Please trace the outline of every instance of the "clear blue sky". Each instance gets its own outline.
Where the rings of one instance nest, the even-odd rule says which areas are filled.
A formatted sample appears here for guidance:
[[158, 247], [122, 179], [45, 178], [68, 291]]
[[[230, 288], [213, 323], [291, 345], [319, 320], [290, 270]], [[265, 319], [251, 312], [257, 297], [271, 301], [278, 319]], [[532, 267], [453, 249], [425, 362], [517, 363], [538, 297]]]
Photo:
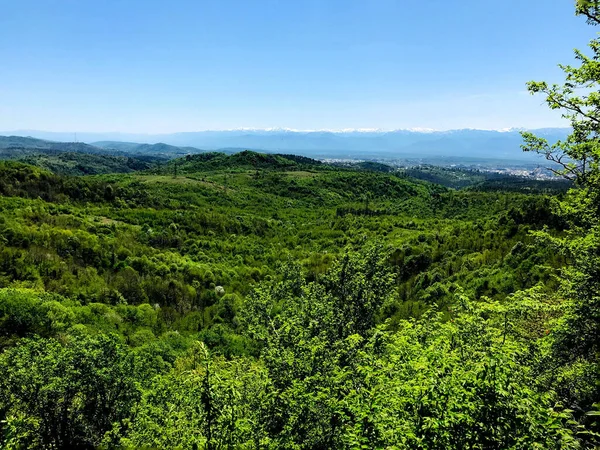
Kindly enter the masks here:
[[574, 16], [572, 0], [300, 0], [260, 1], [48, 0], [9, 0], [0, 2], [0, 131], [31, 129], [54, 131], [112, 131], [152, 133], [245, 127], [286, 127], [298, 129], [393, 128], [425, 127], [438, 129], [564, 126], [559, 113], [547, 111], [540, 97], [531, 97], [524, 91], [527, 79], [562, 80], [556, 64], [573, 62], [572, 48], [584, 48], [597, 30]]

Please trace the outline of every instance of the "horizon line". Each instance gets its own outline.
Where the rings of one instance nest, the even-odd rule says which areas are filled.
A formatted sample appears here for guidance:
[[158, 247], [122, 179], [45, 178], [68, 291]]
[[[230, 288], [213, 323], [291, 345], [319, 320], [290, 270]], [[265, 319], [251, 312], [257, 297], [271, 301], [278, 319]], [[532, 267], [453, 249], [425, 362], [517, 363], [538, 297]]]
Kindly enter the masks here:
[[568, 129], [571, 127], [549, 127], [528, 128], [522, 127], [488, 128], [474, 128], [468, 127], [460, 128], [438, 129], [423, 127], [395, 128], [391, 129], [379, 128], [349, 128], [331, 129], [327, 128], [317, 129], [299, 129], [284, 127], [269, 127], [263, 128], [255, 127], [219, 128], [188, 131], [179, 131], [155, 133], [128, 131], [57, 131], [34, 129], [22, 129], [0, 132], [4, 136], [18, 135], [10, 133], [26, 133], [30, 132], [39, 133], [62, 134], [114, 134], [155, 136], [194, 133], [247, 131], [248, 132], [279, 132], [302, 133], [316, 133], [320, 132], [327, 133], [391, 133], [396, 132], [433, 133], [439, 133], [457, 131], [490, 131], [502, 133], [508, 132], [531, 131], [549, 129]]

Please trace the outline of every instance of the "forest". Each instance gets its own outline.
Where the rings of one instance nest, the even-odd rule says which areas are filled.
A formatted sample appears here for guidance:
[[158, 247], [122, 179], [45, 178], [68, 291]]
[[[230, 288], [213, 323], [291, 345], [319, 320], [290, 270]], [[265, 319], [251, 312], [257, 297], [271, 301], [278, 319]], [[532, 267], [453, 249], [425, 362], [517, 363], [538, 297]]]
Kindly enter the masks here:
[[[39, 147], [34, 153], [22, 150], [0, 163], [0, 444], [5, 449], [122, 448], [241, 449], [590, 449], [600, 447], [600, 112], [600, 38], [590, 41], [591, 57], [577, 50], [578, 67], [564, 66], [565, 83], [529, 82], [529, 92], [543, 96], [550, 108], [560, 110], [573, 128], [568, 140], [553, 143], [523, 131], [523, 150], [539, 153], [558, 179], [544, 182], [431, 167], [398, 171], [378, 163], [338, 166], [291, 154], [204, 152], [171, 159], [84, 152], [72, 145]], [[578, 1], [576, 11], [592, 25], [600, 24], [598, 2]]]

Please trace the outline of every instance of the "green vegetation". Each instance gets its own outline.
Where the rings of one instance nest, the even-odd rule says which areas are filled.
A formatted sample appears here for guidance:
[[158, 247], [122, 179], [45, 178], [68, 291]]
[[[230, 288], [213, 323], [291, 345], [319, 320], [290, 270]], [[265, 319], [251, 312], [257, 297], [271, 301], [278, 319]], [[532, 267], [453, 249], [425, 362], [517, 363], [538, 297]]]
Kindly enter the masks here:
[[180, 147], [162, 143], [150, 144], [144, 144], [128, 142], [108, 141], [93, 142], [94, 147], [99, 147], [106, 150], [115, 151], [121, 151], [129, 154], [142, 155], [160, 155], [164, 157], [168, 156], [170, 157], [181, 156], [187, 154], [201, 153], [203, 151], [194, 147]]
[[102, 155], [97, 155], [78, 153], [58, 153], [54, 154], [31, 154], [16, 159], [17, 161], [37, 166], [48, 170], [57, 174], [66, 175], [90, 175], [114, 173], [128, 173], [152, 168], [160, 159], [145, 157], [133, 157]]
[[246, 447], [302, 448], [414, 446], [458, 448], [500, 446], [567, 446], [579, 442], [566, 407], [554, 408], [559, 395], [542, 383], [549, 336], [543, 332], [557, 316], [559, 277], [567, 258], [536, 240], [533, 231], [562, 237], [566, 219], [552, 212], [553, 196], [501, 191], [457, 191], [394, 174], [333, 168], [306, 158], [245, 152], [233, 155], [203, 154], [175, 160], [151, 173], [68, 178], [18, 163], [2, 163], [0, 191], [0, 345], [4, 350], [0, 362], [7, 376], [0, 385], [6, 447], [126, 446], [131, 447]]
[[[193, 154], [141, 172], [73, 177], [15, 161], [0, 162], [0, 438], [3, 448], [248, 448], [293, 449], [361, 448], [438, 449], [580, 449], [600, 446], [600, 228], [600, 176], [598, 93], [573, 98], [574, 84], [596, 89], [598, 58], [582, 58], [581, 68], [565, 68], [568, 78], [564, 88], [531, 83], [530, 91], [547, 93], [550, 106], [570, 110], [574, 131], [568, 140], [553, 147], [527, 133], [524, 146], [562, 164], [557, 173], [572, 180], [570, 191], [519, 186], [510, 180], [456, 190], [369, 165], [357, 169], [334, 167], [303, 157], [246, 152]], [[579, 2], [578, 12], [597, 20], [596, 2]]]
[[38, 139], [13, 136], [0, 136], [0, 160], [6, 160], [15, 161], [37, 166], [57, 174], [66, 175], [89, 175], [115, 173], [128, 173], [136, 171], [147, 170], [167, 160], [166, 156], [147, 154], [131, 154], [112, 151], [103, 149], [82, 143], [66, 143], [47, 141]]

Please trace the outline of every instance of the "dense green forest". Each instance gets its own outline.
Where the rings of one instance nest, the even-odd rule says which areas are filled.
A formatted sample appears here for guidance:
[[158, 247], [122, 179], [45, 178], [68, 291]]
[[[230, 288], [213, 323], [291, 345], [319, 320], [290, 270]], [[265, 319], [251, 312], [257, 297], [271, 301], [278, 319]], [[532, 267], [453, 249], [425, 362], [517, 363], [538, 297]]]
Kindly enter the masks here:
[[120, 150], [100, 147], [78, 142], [57, 142], [18, 136], [0, 136], [0, 160], [15, 161], [37, 166], [57, 174], [66, 175], [90, 175], [114, 173], [128, 173], [136, 171], [147, 170], [160, 164], [175, 156], [187, 153], [184, 149], [158, 144], [140, 149], [138, 145], [125, 152]]
[[582, 414], [593, 408], [592, 366], [579, 362], [551, 368], [553, 328], [563, 316], [561, 294], [569, 256], [544, 242], [542, 235], [558, 240], [568, 235], [569, 220], [556, 209], [568, 196], [507, 190], [454, 190], [401, 175], [331, 167], [307, 158], [244, 152], [233, 155], [205, 154], [175, 160], [150, 172], [70, 178], [17, 162], [0, 163], [0, 344], [2, 433], [5, 447], [193, 447], [322, 448], [359, 446], [412, 448], [569, 447], [584, 439], [573, 421], [591, 425]]
[[[524, 132], [524, 150], [541, 153], [568, 183], [535, 183], [515, 178], [464, 181], [479, 174], [427, 168], [416, 178], [375, 163], [341, 168], [300, 156], [241, 152], [231, 155], [209, 152], [118, 170], [78, 176], [48, 163], [48, 153], [28, 154], [26, 161], [0, 161], [0, 440], [2, 448], [198, 448], [315, 449], [343, 448], [452, 449], [583, 449], [600, 447], [600, 166], [598, 87], [600, 40], [591, 41], [591, 59], [578, 52], [581, 67], [565, 67], [565, 86], [531, 82], [528, 90], [545, 95], [551, 108], [563, 110], [574, 130], [567, 141], [553, 144]], [[84, 166], [98, 162], [67, 147], [52, 156]], [[600, 24], [595, 2], [579, 2], [577, 12]], [[592, 93], [576, 98], [577, 85]]]

